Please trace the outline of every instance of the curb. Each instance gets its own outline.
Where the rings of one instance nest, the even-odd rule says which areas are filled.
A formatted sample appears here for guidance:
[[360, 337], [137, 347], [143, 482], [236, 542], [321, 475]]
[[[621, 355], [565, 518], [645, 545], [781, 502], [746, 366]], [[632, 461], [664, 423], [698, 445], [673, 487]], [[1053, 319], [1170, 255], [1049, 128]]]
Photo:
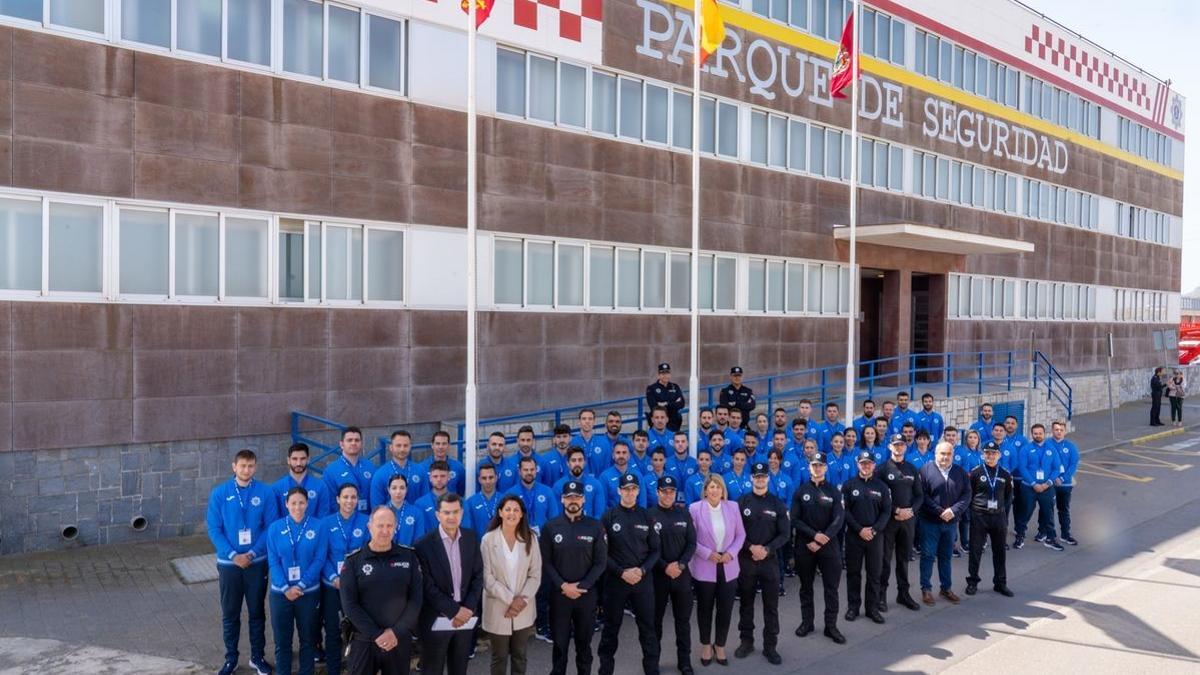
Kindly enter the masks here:
[[1154, 433], [1128, 439], [1121, 439], [1087, 449], [1080, 452], [1081, 455], [1114, 448], [1124, 445], [1130, 444], [1134, 445], [1163, 439], [1178, 435], [1195, 430], [1200, 429], [1200, 424], [1187, 426]]

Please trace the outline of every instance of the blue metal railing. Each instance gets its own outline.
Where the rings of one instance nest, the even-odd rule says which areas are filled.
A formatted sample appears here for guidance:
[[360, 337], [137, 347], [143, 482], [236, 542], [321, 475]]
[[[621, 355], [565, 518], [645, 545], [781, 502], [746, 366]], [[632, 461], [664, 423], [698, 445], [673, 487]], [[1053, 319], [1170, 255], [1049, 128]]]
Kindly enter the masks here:
[[[925, 392], [935, 388], [949, 398], [956, 390], [983, 393], [986, 389], [1012, 391], [1014, 368], [1028, 352], [1002, 351], [915, 354], [864, 361], [857, 364], [855, 391], [869, 398], [903, 390], [914, 396], [919, 385]], [[799, 399], [812, 399], [816, 408], [830, 402], [843, 403], [846, 380], [846, 365], [835, 365], [746, 379], [743, 383], [757, 390], [759, 407], [769, 412], [780, 406], [792, 414]], [[622, 415], [622, 432], [643, 427], [647, 403], [642, 395], [547, 409], [479, 420], [479, 427], [527, 424], [535, 427], [535, 440], [551, 438], [553, 426], [566, 422], [575, 429], [579, 410], [595, 410], [597, 433], [604, 433], [605, 414], [615, 410]], [[305, 413], [292, 412], [292, 434], [294, 440], [304, 442], [323, 451], [312, 463], [334, 456], [338, 449], [301, 433], [301, 421], [306, 420], [340, 431], [345, 425]], [[1034, 385], [1038, 383], [1038, 364], [1043, 363], [1049, 370], [1045, 381], [1051, 383], [1051, 397], [1062, 401], [1070, 415], [1071, 389], [1040, 351], [1035, 354]], [[698, 398], [711, 407], [717, 403], [723, 383], [704, 386]], [[458, 422], [456, 438], [451, 441], [462, 458], [466, 423]], [[388, 439], [380, 437], [369, 457], [381, 459], [386, 456]], [[430, 448], [428, 443], [413, 445], [414, 452]], [[487, 438], [478, 438], [478, 448], [486, 448]], [[537, 432], [543, 425], [549, 426], [549, 431]], [[515, 436], [508, 436], [507, 442], [515, 442]]]
[[1042, 351], [1035, 351], [1032, 358], [1032, 388], [1037, 389], [1041, 383], [1046, 387], [1047, 399], [1058, 402], [1065, 410], [1068, 422], [1071, 418], [1073, 410], [1073, 391], [1071, 386], [1045, 355]]

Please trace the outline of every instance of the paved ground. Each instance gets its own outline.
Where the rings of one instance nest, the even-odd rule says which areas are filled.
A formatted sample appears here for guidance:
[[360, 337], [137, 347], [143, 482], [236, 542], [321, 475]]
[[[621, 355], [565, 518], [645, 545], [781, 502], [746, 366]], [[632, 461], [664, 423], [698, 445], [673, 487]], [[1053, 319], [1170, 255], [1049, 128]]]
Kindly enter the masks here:
[[[1009, 579], [1018, 597], [1006, 600], [986, 590], [953, 608], [944, 603], [914, 613], [894, 608], [883, 627], [860, 621], [840, 624], [850, 643], [840, 647], [816, 635], [801, 640], [791, 635], [800, 618], [794, 579], [781, 603], [783, 667], [770, 667], [759, 654], [731, 662], [728, 673], [773, 672], [981, 672], [1024, 662], [1048, 671], [1058, 666], [1076, 672], [1200, 672], [1200, 544], [1200, 430], [1086, 452], [1073, 507], [1080, 546], [1059, 554], [1034, 544], [1010, 555]], [[183, 586], [173, 575], [167, 560], [210, 550], [204, 538], [0, 558], [0, 673], [188, 673], [215, 670], [222, 659], [216, 583]], [[1109, 440], [1107, 413], [1078, 417], [1076, 438], [1087, 451]], [[639, 657], [632, 621], [625, 622], [618, 672], [636, 672]], [[1145, 405], [1131, 405], [1119, 411], [1125, 438], [1161, 431], [1142, 426]], [[549, 645], [533, 643], [529, 673], [548, 672]], [[675, 671], [670, 639], [662, 662], [665, 673]], [[486, 673], [486, 653], [472, 663], [472, 672]], [[955, 578], [965, 577], [965, 560], [954, 561]]]

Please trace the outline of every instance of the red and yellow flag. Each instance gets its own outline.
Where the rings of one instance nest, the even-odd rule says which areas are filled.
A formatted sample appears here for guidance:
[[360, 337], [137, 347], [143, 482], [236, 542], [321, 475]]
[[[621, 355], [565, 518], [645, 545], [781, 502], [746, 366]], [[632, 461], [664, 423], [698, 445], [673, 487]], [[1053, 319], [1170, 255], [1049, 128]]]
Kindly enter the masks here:
[[[495, 0], [475, 0], [476, 6], [476, 28], [478, 29], [480, 25], [488, 19], [493, 8]], [[461, 0], [461, 7], [464, 12], [469, 15], [470, 11], [470, 0]]]
[[700, 27], [700, 66], [704, 64], [708, 57], [715, 53], [725, 39], [725, 27], [717, 0], [701, 0], [701, 11], [699, 19]]
[[841, 91], [859, 76], [860, 68], [854, 68], [853, 57], [855, 46], [854, 41], [853, 12], [848, 17], [843, 30], [840, 44], [833, 63], [830, 81], [830, 92], [833, 98], [843, 98], [847, 97]]

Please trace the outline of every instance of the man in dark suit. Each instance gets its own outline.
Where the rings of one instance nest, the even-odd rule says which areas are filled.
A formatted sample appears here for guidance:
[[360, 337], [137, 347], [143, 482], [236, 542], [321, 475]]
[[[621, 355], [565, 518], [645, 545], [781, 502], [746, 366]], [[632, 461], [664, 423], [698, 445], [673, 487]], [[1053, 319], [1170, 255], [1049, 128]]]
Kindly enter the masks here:
[[[479, 613], [483, 583], [483, 568], [478, 538], [472, 530], [461, 528], [462, 500], [456, 493], [448, 492], [439, 498], [436, 515], [440, 526], [419, 539], [414, 546], [422, 568], [423, 588], [423, 601], [418, 624], [422, 640], [422, 672], [426, 675], [466, 675], [473, 628], [468, 622], [475, 621]], [[439, 619], [447, 619], [450, 629], [435, 629], [434, 624]]]
[[925, 464], [920, 471], [920, 477], [924, 499], [920, 507], [921, 529], [921, 548], [920, 579], [923, 603], [932, 606], [935, 602], [932, 587], [932, 572], [935, 559], [937, 564], [941, 596], [956, 605], [960, 599], [951, 589], [952, 582], [951, 559], [954, 539], [958, 522], [964, 515], [969, 505], [971, 492], [969, 476], [963, 468], [953, 464], [954, 447], [948, 442], [944, 441], [936, 445], [934, 462]]

